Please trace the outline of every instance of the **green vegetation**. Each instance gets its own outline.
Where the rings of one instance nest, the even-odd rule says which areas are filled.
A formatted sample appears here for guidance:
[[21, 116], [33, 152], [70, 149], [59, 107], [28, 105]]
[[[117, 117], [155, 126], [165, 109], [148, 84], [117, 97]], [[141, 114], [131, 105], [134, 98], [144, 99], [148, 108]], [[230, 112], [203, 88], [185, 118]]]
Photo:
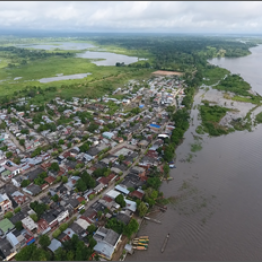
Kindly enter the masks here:
[[76, 187], [78, 191], [83, 192], [90, 188], [94, 188], [96, 184], [95, 179], [92, 177], [91, 177], [86, 171], [81, 174], [81, 178], [76, 182]]
[[39, 239], [39, 243], [42, 247], [43, 248], [47, 248], [51, 243], [51, 241], [48, 235], [41, 235]]
[[204, 128], [205, 131], [209, 133], [209, 135], [214, 136], [218, 136], [223, 134], [227, 134], [228, 132], [226, 128], [219, 125], [219, 120], [220, 122], [221, 118], [225, 116], [227, 111], [231, 111], [231, 109], [218, 106], [217, 105], [211, 106], [207, 103], [204, 103], [206, 104], [200, 106], [200, 113], [202, 120], [202, 124]]
[[115, 198], [115, 202], [119, 204], [121, 207], [122, 208], [126, 206], [126, 203], [122, 194], [120, 194]]
[[262, 112], [261, 112], [255, 116], [257, 117], [255, 118], [257, 123], [262, 123]]
[[195, 142], [197, 143], [191, 144], [191, 152], [196, 152], [201, 150], [202, 148], [202, 146], [200, 142]]
[[215, 66], [209, 65], [208, 67], [203, 69], [202, 71], [203, 77], [202, 83], [206, 85], [212, 85], [218, 82], [219, 81], [228, 74], [229, 74], [229, 71], [223, 68], [220, 68]]

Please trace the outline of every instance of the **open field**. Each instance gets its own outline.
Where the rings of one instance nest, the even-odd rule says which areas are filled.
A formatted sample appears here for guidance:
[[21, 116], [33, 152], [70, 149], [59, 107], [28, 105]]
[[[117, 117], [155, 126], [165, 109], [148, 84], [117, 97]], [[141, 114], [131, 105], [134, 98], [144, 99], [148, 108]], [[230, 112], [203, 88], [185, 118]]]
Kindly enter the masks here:
[[169, 71], [159, 70], [154, 72], [151, 74], [156, 75], [171, 76], [181, 76], [184, 74], [181, 72], [173, 71]]

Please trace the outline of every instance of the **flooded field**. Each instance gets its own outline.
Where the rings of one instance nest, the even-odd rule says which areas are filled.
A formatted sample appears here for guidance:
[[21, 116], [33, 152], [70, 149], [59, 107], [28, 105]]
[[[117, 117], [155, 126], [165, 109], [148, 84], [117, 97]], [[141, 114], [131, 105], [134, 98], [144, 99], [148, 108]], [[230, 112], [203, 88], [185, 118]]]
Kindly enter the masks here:
[[76, 79], [82, 79], [88, 76], [89, 75], [91, 75], [91, 73], [82, 73], [80, 74], [76, 74], [63, 76], [60, 74], [59, 76], [47, 78], [43, 78], [39, 80], [38, 81], [42, 83], [47, 83], [55, 81], [65, 80]]

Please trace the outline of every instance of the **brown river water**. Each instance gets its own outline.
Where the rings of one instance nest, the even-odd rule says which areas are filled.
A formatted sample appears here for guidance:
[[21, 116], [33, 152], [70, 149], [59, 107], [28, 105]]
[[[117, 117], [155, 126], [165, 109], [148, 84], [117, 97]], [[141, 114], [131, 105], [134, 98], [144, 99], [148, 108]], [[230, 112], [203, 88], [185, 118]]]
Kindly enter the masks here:
[[[195, 152], [191, 152], [190, 145], [195, 142], [192, 132], [197, 135], [194, 130], [199, 124], [197, 107], [190, 113], [194, 120], [184, 136], [186, 140], [176, 149], [176, 168], [171, 170], [172, 181], [163, 182], [161, 189], [166, 197], [179, 197], [179, 201], [168, 204], [167, 212], [152, 213], [148, 216], [161, 221], [161, 225], [150, 221], [144, 221], [141, 226], [139, 235], [149, 235], [149, 247], [147, 251], [136, 251], [132, 256], [128, 255], [125, 259], [134, 261], [187, 260], [262, 260], [262, 254], [262, 143], [262, 125], [255, 126], [252, 132], [238, 131], [225, 136], [211, 138], [206, 135], [201, 135], [202, 150]], [[243, 78], [250, 83], [254, 90], [262, 94], [262, 74], [254, 74], [255, 67], [262, 68], [262, 46], [251, 49], [252, 55], [243, 58], [219, 60], [220, 66], [228, 69], [234, 73], [240, 73]], [[200, 90], [195, 97], [194, 105], [199, 104], [204, 90]], [[168, 232], [170, 236], [165, 251], [161, 254], [161, 249]], [[249, 61], [253, 61], [255, 66], [250, 66]], [[217, 91], [210, 90], [211, 94]], [[261, 107], [256, 113], [262, 111]], [[235, 64], [237, 70], [233, 70]], [[192, 154], [191, 159], [188, 154]]]

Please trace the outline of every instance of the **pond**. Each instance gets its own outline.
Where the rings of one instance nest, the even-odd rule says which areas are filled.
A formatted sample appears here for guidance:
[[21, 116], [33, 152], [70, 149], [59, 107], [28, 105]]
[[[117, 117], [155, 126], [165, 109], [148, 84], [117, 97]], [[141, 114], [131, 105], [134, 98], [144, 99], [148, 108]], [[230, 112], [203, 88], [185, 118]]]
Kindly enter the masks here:
[[81, 73], [79, 74], [75, 74], [71, 75], [61, 76], [61, 73], [59, 76], [47, 78], [43, 78], [39, 80], [38, 81], [42, 83], [47, 83], [55, 81], [65, 80], [78, 79], [82, 79], [89, 75], [91, 75], [91, 73]]

